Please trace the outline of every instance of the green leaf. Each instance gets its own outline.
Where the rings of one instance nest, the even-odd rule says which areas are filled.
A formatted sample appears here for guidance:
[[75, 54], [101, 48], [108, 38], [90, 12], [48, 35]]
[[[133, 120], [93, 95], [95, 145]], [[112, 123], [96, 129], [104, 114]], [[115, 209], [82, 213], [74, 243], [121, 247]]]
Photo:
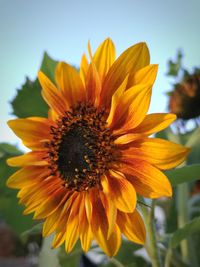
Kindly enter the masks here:
[[12, 228], [15, 232], [19, 234], [23, 232], [33, 225], [34, 223], [32, 220], [32, 216], [23, 216], [22, 214], [24, 209], [20, 204], [19, 206], [18, 201], [16, 197], [16, 191], [7, 187], [6, 185], [6, 181], [10, 175], [11, 175], [18, 169], [16, 168], [12, 168], [8, 166], [6, 162], [9, 157], [14, 156], [21, 154], [21, 152], [15, 147], [11, 145], [5, 143], [1, 143], [3, 144], [0, 144], [0, 178], [1, 176], [0, 183], [0, 215], [1, 219], [6, 221]]
[[[38, 79], [31, 81], [27, 76], [25, 84], [22, 87], [18, 92], [15, 98], [11, 103], [13, 110], [13, 114], [20, 118], [24, 118], [28, 117], [35, 116], [47, 117], [48, 113], [48, 106], [44, 100], [41, 94], [41, 87]], [[49, 57], [47, 53], [44, 53], [44, 55], [41, 66], [41, 70], [45, 73], [52, 82], [54, 82], [54, 76], [55, 68], [58, 62]]]
[[39, 223], [38, 223], [31, 228], [25, 231], [21, 234], [23, 237], [26, 237], [30, 235], [37, 234], [41, 234], [42, 232], [43, 222]]
[[66, 253], [64, 246], [61, 247], [58, 255], [59, 259], [60, 266], [63, 267], [78, 267], [80, 265], [80, 261], [82, 253], [83, 253], [80, 242], [76, 242], [78, 243], [75, 246], [75, 247], [71, 253]]
[[170, 180], [171, 184], [174, 186], [175, 186], [182, 183], [195, 181], [196, 180], [200, 179], [200, 164], [194, 164], [190, 165], [175, 169], [166, 171], [165, 173]]
[[183, 227], [179, 229], [175, 232], [172, 234], [170, 244], [171, 248], [174, 248], [178, 246], [183, 239], [188, 238], [186, 237], [192, 234], [199, 233], [200, 233], [200, 217], [198, 217], [192, 220], [192, 221], [188, 223]]
[[44, 55], [43, 60], [41, 66], [41, 68], [40, 68], [42, 72], [44, 72], [49, 79], [53, 82], [55, 82], [55, 70], [56, 66], [58, 63], [58, 62], [54, 60], [45, 52]]
[[167, 75], [170, 76], [175, 76], [175, 77], [177, 76], [179, 72], [182, 67], [182, 60], [183, 56], [181, 51], [179, 50], [177, 53], [176, 60], [173, 61], [171, 60], [168, 61], [168, 70]]
[[6, 143], [0, 143], [0, 151], [1, 153], [0, 158], [2, 154], [3, 155], [7, 155], [5, 154], [16, 156], [16, 155], [20, 155], [21, 153], [19, 149], [18, 149], [14, 146], [10, 144]]
[[165, 139], [176, 143], [180, 143], [180, 136], [174, 133], [170, 127], [169, 127], [165, 129], [157, 133], [156, 133], [155, 137], [158, 138]]
[[43, 241], [42, 248], [39, 257], [39, 262], [38, 267], [46, 267], [44, 266], [53, 267], [60, 267], [59, 263], [58, 258], [59, 249], [53, 249], [51, 248], [51, 244], [53, 239], [53, 235], [50, 236], [43, 239]]
[[35, 116], [47, 117], [48, 111], [48, 107], [46, 103], [43, 99], [41, 93], [41, 87], [38, 80], [37, 80], [33, 82], [31, 81], [27, 78], [25, 83], [19, 91], [18, 89], [18, 93], [14, 100], [13, 100], [11, 104], [13, 109], [13, 114], [20, 118], [24, 118], [28, 117]]
[[188, 137], [187, 142], [186, 140], [185, 144], [187, 147], [191, 147], [192, 149], [188, 157], [188, 159], [187, 161], [189, 164], [198, 163], [200, 162], [200, 127], [192, 131]]

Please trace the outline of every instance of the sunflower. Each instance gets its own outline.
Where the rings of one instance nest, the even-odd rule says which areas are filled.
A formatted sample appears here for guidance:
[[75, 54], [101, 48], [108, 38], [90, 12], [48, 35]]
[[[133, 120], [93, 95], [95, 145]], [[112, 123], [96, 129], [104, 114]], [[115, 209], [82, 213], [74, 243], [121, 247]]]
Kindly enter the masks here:
[[64, 241], [66, 251], [70, 253], [79, 238], [84, 251], [88, 251], [93, 240], [97, 242], [104, 252], [109, 256], [115, 255], [120, 247], [122, 234], [130, 240], [140, 244], [145, 242], [146, 235], [143, 220], [136, 208], [137, 200], [137, 194], [149, 198], [170, 197], [172, 193], [171, 185], [162, 170], [175, 167], [183, 161], [188, 153], [188, 149], [168, 141], [156, 138], [147, 138], [152, 134], [165, 128], [176, 119], [176, 115], [159, 113], [147, 115], [150, 102], [152, 88], [157, 72], [157, 65], [151, 65], [148, 49], [145, 43], [139, 43], [132, 46], [115, 59], [115, 48], [111, 39], [106, 39], [98, 48], [93, 56], [89, 45], [89, 51], [90, 61], [84, 54], [82, 58], [79, 71], [68, 64], [63, 62], [58, 63], [55, 72], [55, 85], [40, 71], [38, 76], [42, 89], [42, 95], [49, 106], [49, 118], [33, 117], [8, 121], [9, 126], [31, 151], [21, 156], [10, 158], [7, 164], [22, 167], [8, 179], [7, 183], [9, 187], [20, 189], [18, 195], [20, 202], [26, 206], [24, 214], [34, 213], [34, 219], [44, 219], [43, 236], [47, 236], [54, 232], [52, 247], [59, 247]]

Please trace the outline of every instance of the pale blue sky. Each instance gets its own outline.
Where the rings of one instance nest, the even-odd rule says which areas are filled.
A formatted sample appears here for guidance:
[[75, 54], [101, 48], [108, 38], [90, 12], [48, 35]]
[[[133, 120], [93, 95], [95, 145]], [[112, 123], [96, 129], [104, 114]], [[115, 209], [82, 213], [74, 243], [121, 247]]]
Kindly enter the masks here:
[[17, 139], [6, 126], [6, 122], [10, 117], [11, 108], [8, 102], [12, 100], [16, 93], [16, 88], [20, 88], [25, 80], [25, 76], [35, 79], [42, 57], [44, 51], [48, 52], [50, 56], [58, 60], [64, 60], [78, 66], [82, 54], [86, 49], [88, 39], [90, 39], [93, 50], [107, 37], [111, 37], [115, 43], [118, 55], [129, 46], [138, 42], [143, 41], [147, 42], [151, 55], [151, 63], [159, 63], [159, 73], [154, 88], [150, 112], [162, 112], [166, 110], [166, 98], [163, 93], [170, 88], [169, 80], [165, 75], [167, 67], [166, 62], [170, 57], [174, 57], [178, 48], [182, 48], [185, 54], [184, 63], [189, 69], [196, 65], [200, 65], [200, 50], [199, 52], [200, 38], [199, 30], [200, 28], [200, 0], [170, 0], [166, 1], [158, 0], [145, 0], [103, 1], [87, 0], [83, 1], [73, 0], [60, 0], [56, 1], [38, 0], [0, 0], [0, 88], [1, 92], [0, 101], [0, 141], [5, 141], [13, 143], [18, 143]]

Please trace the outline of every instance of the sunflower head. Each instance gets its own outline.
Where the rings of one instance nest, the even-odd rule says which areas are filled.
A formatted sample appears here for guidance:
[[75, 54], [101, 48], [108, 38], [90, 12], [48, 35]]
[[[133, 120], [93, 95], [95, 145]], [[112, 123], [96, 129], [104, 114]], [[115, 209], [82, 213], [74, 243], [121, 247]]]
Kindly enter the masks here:
[[192, 119], [197, 117], [200, 116], [200, 71], [198, 70], [192, 74], [183, 79], [179, 84], [176, 84], [174, 90], [171, 92], [169, 100], [169, 108], [170, 112], [176, 114], [178, 119], [179, 118], [185, 120]]
[[176, 119], [176, 115], [163, 113], [147, 114], [150, 102], [152, 88], [157, 72], [157, 65], [150, 64], [149, 52], [145, 43], [139, 43], [128, 48], [116, 60], [114, 43], [110, 39], [106, 39], [97, 49], [93, 56], [89, 45], [89, 61], [84, 54], [81, 60], [80, 72], [68, 64], [63, 62], [58, 63], [55, 73], [55, 84], [53, 84], [45, 74], [40, 71], [38, 76], [42, 89], [42, 95], [49, 106], [49, 118], [33, 117], [12, 120], [7, 123], [31, 151], [21, 156], [15, 157], [8, 160], [9, 165], [22, 167], [8, 179], [7, 183], [9, 187], [20, 189], [18, 196], [21, 202], [26, 208], [23, 214], [34, 213], [34, 219], [44, 219], [43, 235], [46, 236], [54, 232], [53, 247], [59, 247], [64, 241], [66, 251], [70, 252], [79, 238], [84, 251], [88, 251], [94, 239], [108, 256], [116, 255], [121, 243], [121, 234], [125, 235], [129, 240], [141, 244], [145, 242], [145, 226], [141, 216], [136, 207], [138, 195], [150, 198], [157, 198], [163, 196], [171, 197], [172, 193], [171, 185], [162, 171], [176, 166], [184, 160], [188, 152], [186, 148], [162, 139], [147, 137], [165, 128]]

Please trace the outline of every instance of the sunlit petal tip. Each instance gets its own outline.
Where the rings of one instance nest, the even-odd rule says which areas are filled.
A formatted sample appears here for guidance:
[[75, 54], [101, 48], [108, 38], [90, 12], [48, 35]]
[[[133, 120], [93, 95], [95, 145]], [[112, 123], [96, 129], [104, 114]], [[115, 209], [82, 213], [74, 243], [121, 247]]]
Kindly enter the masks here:
[[15, 160], [16, 157], [13, 157], [6, 160], [6, 161], [8, 165], [12, 167], [16, 167]]
[[170, 198], [171, 198], [173, 194], [173, 191], [170, 181], [168, 186], [166, 186], [166, 187], [165, 195], [163, 196]]

